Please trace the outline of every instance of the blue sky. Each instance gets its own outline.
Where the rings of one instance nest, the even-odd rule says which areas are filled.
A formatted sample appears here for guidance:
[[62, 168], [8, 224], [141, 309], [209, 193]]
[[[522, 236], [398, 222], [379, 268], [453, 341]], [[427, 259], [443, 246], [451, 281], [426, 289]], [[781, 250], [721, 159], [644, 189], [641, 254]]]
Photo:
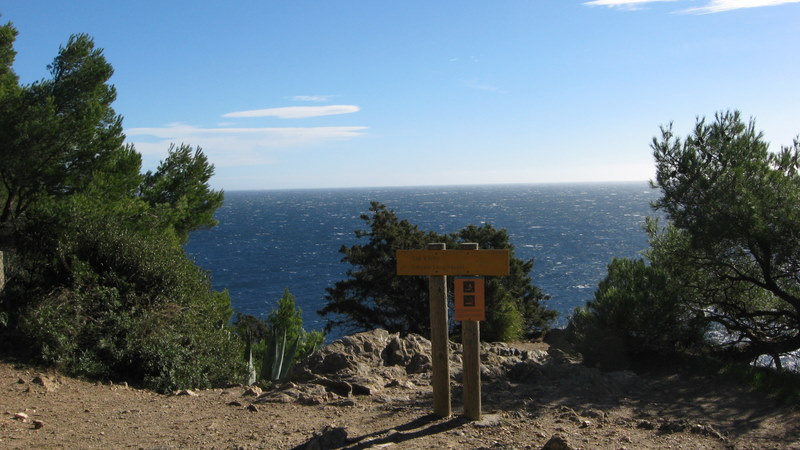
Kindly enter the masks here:
[[115, 110], [123, 116], [127, 138], [143, 155], [146, 168], [155, 168], [172, 142], [200, 145], [216, 167], [213, 187], [227, 190], [252, 189], [647, 180], [654, 174], [649, 141], [670, 121], [681, 136], [687, 134], [697, 117], [732, 108], [754, 118], [774, 150], [791, 143], [800, 131], [800, 32], [800, 0], [633, 0], [355, 1], [335, 0], [303, 1], [66, 1], [6, 0], [0, 8], [0, 20], [13, 22], [18, 29], [16, 70], [25, 84], [47, 77], [47, 66], [72, 33], [89, 33], [116, 70], [111, 82], [119, 89]]

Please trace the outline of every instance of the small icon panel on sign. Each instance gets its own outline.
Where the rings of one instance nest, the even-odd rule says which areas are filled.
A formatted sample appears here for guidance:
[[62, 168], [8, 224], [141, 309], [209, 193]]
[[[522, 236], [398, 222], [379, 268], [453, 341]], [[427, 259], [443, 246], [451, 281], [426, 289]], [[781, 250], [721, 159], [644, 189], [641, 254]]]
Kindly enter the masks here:
[[475, 295], [464, 295], [464, 306], [467, 307], [473, 307], [477, 304], [476, 303]]
[[481, 321], [485, 319], [484, 279], [479, 277], [458, 277], [454, 279], [454, 295], [455, 311], [454, 318], [458, 321]]
[[464, 293], [474, 293], [475, 291], [475, 282], [472, 280], [465, 280], [463, 284]]

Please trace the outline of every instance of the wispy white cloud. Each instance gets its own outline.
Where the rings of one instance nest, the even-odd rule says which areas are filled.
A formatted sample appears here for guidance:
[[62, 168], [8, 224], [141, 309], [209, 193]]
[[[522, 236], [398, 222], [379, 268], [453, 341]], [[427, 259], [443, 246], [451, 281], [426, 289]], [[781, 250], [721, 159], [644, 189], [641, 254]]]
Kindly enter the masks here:
[[752, 8], [772, 6], [793, 3], [800, 3], [800, 0], [711, 0], [706, 6], [690, 8], [680, 11], [685, 13], [708, 14], [746, 8]]
[[273, 162], [272, 154], [278, 150], [319, 145], [330, 142], [356, 138], [364, 134], [367, 127], [361, 126], [260, 128], [224, 127], [200, 127], [178, 123], [174, 123], [159, 127], [148, 127], [125, 129], [128, 139], [145, 158], [163, 157], [170, 143], [184, 143], [201, 147], [212, 162], [219, 167], [266, 164]]
[[325, 127], [284, 127], [276, 128], [272, 127], [238, 128], [229, 127], [213, 128], [198, 127], [174, 122], [163, 127], [133, 128], [125, 130], [127, 136], [149, 136], [164, 139], [172, 139], [177, 136], [198, 137], [220, 135], [232, 136], [239, 135], [252, 135], [273, 137], [277, 136], [300, 137], [304, 139], [309, 137], [314, 138], [340, 137], [351, 136], [350, 132], [364, 130], [367, 127], [355, 126]]
[[[708, 0], [706, 5], [688, 8], [684, 9], [678, 12], [701, 14], [714, 13], [746, 8], [751, 8], [773, 6], [792, 3], [799, 3], [800, 0]], [[592, 0], [582, 4], [589, 6], [604, 6], [613, 8], [634, 9], [638, 9], [642, 6], [649, 3], [664, 2], [686, 1], [684, 0]]]
[[292, 101], [309, 102], [327, 102], [334, 96], [330, 95], [298, 95], [296, 96], [287, 97]]
[[677, 0], [594, 0], [592, 1], [584, 2], [584, 5], [591, 6], [601, 6], [614, 7], [628, 9], [639, 9], [639, 6], [644, 4], [658, 2], [668, 2], [679, 1]]
[[233, 118], [272, 117], [276, 117], [284, 119], [290, 119], [307, 118], [323, 116], [354, 113], [361, 109], [355, 105], [328, 105], [326, 106], [308, 106], [286, 107], [262, 109], [226, 113], [222, 117]]
[[491, 92], [505, 93], [503, 90], [496, 86], [478, 82], [477, 80], [469, 80], [464, 82], [464, 85], [469, 88], [479, 90]]

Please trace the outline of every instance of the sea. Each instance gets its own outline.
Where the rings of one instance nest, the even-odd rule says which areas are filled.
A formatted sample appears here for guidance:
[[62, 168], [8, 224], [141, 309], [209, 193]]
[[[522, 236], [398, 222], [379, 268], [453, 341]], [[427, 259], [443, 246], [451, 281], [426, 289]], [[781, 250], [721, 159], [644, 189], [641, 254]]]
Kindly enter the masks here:
[[[286, 288], [295, 296], [297, 307], [302, 308], [305, 330], [323, 329], [327, 321], [316, 312], [325, 305], [325, 289], [344, 279], [350, 266], [342, 261], [341, 247], [366, 242], [366, 238], [357, 239], [354, 232], [368, 227], [360, 216], [368, 213], [371, 201], [380, 202], [421, 229], [445, 233], [455, 232], [471, 224], [489, 224], [507, 231], [517, 257], [533, 261], [532, 282], [552, 298], [545, 305], [560, 312], [554, 326], [564, 326], [573, 310], [591, 300], [599, 282], [605, 277], [607, 264], [614, 258], [638, 258], [649, 245], [643, 227], [646, 216], [656, 216], [650, 205], [660, 194], [645, 182], [607, 183], [455, 186], [243, 191], [226, 191], [224, 204], [216, 211], [217, 227], [192, 232], [185, 249], [195, 262], [209, 272], [215, 289], [229, 291], [235, 311], [263, 317], [275, 308]], [[341, 331], [333, 329], [328, 339], [339, 337]]]

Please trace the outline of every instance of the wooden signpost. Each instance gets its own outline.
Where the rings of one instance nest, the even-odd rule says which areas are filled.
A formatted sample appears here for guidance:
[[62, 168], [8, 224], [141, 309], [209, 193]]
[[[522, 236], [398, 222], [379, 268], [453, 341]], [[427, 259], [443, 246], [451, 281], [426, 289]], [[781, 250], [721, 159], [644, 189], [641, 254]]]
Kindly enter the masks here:
[[[429, 291], [433, 374], [432, 381], [434, 414], [443, 417], [451, 416], [451, 399], [449, 381], [449, 349], [447, 309], [447, 275], [496, 276], [504, 276], [509, 274], [509, 250], [478, 250], [478, 243], [460, 244], [459, 250], [446, 251], [446, 243], [428, 244], [427, 250], [397, 250], [397, 275], [429, 275]], [[467, 301], [461, 296], [462, 307], [470, 308], [468, 316], [462, 317], [462, 327], [464, 386], [464, 413], [470, 420], [481, 420], [480, 366], [479, 349], [479, 321], [482, 317], [477, 308], [478, 292], [482, 295], [482, 279], [472, 278], [474, 284], [470, 285], [466, 281], [456, 287], [460, 295], [473, 295]], [[477, 292], [464, 293], [470, 287]]]
[[469, 244], [461, 244], [460, 248], [466, 248], [458, 251], [445, 250], [445, 244], [428, 244], [428, 250], [400, 250], [396, 251], [397, 263], [397, 275], [425, 275], [430, 276], [453, 275], [465, 276], [470, 275], [492, 276], [509, 275], [509, 250], [477, 250], [477, 245]]

